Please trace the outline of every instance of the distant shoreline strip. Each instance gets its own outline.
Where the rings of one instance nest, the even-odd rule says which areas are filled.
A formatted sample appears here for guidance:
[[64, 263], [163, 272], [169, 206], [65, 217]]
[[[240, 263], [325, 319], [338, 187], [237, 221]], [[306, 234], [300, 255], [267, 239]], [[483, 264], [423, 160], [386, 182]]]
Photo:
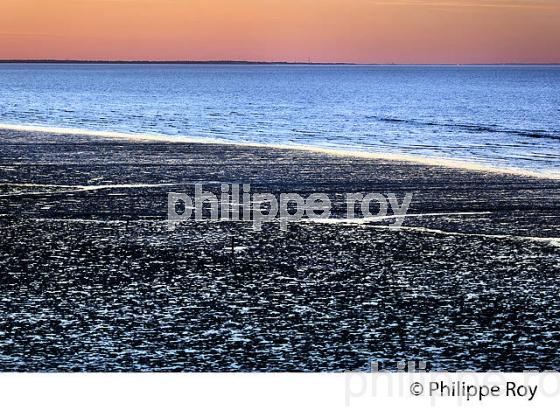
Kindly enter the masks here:
[[153, 65], [289, 65], [306, 65], [327, 66], [331, 65], [352, 66], [379, 66], [383, 67], [392, 66], [410, 67], [421, 66], [419, 67], [442, 66], [459, 67], [463, 66], [468, 67], [472, 66], [476, 67], [525, 66], [529, 67], [548, 66], [560, 66], [560, 62], [551, 61], [533, 62], [529, 63], [519, 62], [470, 63], [390, 63], [392, 62], [378, 63], [336, 62], [290, 61], [263, 61], [233, 60], [210, 60], [206, 61], [202, 60], [127, 60], [68, 60], [46, 59], [29, 60], [13, 59], [0, 60], [0, 64], [97, 64], [132, 65], [136, 64]]
[[152, 134], [141, 134], [107, 131], [97, 131], [74, 128], [66, 128], [30, 125], [0, 124], [0, 130], [44, 133], [64, 135], [78, 135], [132, 141], [148, 142], [206, 144], [238, 146], [243, 147], [280, 149], [321, 154], [339, 157], [394, 161], [412, 163], [420, 165], [451, 168], [482, 172], [508, 174], [535, 178], [560, 180], [560, 173], [544, 173], [516, 168], [494, 167], [480, 163], [460, 160], [432, 158], [414, 155], [365, 152], [296, 144], [271, 144], [251, 142], [239, 142], [213, 138], [209, 137], [175, 136]]
[[342, 62], [313, 62], [295, 61], [291, 62], [287, 61], [249, 61], [241, 60], [237, 61], [233, 60], [186, 61], [182, 60], [173, 61], [143, 60], [0, 60], [0, 64], [93, 64], [132, 65], [136, 64], [151, 65], [320, 65], [361, 65], [356, 63]]

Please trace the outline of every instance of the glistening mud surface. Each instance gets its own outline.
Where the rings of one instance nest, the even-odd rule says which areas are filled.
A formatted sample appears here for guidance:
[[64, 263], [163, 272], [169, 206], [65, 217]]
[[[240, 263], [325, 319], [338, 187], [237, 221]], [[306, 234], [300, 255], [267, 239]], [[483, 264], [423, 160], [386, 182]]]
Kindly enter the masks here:
[[[560, 279], [560, 182], [389, 162], [330, 157], [307, 153], [212, 145], [115, 142], [101, 139], [3, 131], [0, 139], [0, 369], [6, 371], [255, 371], [341, 371], [367, 368], [369, 361], [426, 360], [431, 370], [560, 370], [560, 305], [558, 298]], [[219, 183], [251, 183], [254, 192], [326, 192], [334, 198], [333, 217], [341, 219], [337, 224], [297, 223], [283, 233], [276, 222], [255, 233], [247, 223], [188, 222], [169, 233], [166, 223], [168, 191], [192, 193], [195, 181], [218, 193]], [[394, 231], [381, 224], [357, 224], [345, 220], [343, 192], [415, 193], [403, 230]]]

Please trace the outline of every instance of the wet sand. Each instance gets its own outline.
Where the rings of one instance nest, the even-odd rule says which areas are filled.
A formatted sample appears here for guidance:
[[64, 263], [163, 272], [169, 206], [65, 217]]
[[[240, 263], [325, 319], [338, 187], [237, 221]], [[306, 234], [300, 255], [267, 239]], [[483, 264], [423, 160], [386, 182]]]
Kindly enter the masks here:
[[[12, 130], [0, 130], [0, 160], [0, 370], [11, 371], [337, 371], [366, 369], [372, 359], [394, 370], [397, 360], [425, 360], [430, 370], [560, 370], [560, 278], [560, 180], [408, 162], [249, 146], [116, 139]], [[250, 183], [254, 192], [326, 193], [332, 196], [334, 223], [294, 223], [283, 233], [276, 222], [258, 232], [242, 222], [188, 222], [173, 232], [167, 230], [167, 195], [169, 191], [193, 194], [196, 182], [203, 182], [205, 190], [219, 191], [220, 183]], [[346, 221], [342, 193], [414, 193], [409, 215], [400, 231], [390, 230], [385, 222]]]

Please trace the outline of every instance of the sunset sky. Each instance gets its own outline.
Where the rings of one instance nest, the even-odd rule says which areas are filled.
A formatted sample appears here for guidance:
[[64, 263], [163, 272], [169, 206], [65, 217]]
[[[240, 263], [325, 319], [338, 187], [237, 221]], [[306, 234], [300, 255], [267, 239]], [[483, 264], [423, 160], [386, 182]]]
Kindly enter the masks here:
[[374, 63], [560, 63], [560, 0], [234, 0], [0, 0], [0, 59], [148, 60], [221, 60], [300, 61]]

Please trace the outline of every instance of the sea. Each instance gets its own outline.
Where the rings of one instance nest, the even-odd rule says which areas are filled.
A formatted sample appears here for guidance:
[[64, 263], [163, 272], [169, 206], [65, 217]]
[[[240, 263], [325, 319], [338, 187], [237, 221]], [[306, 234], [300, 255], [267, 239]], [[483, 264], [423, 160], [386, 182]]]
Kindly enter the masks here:
[[234, 64], [44, 64], [0, 63], [0, 124], [4, 126], [31, 126], [156, 135], [197, 137], [230, 142], [289, 145], [462, 161], [547, 174], [560, 172], [560, 66], [425, 66]]

